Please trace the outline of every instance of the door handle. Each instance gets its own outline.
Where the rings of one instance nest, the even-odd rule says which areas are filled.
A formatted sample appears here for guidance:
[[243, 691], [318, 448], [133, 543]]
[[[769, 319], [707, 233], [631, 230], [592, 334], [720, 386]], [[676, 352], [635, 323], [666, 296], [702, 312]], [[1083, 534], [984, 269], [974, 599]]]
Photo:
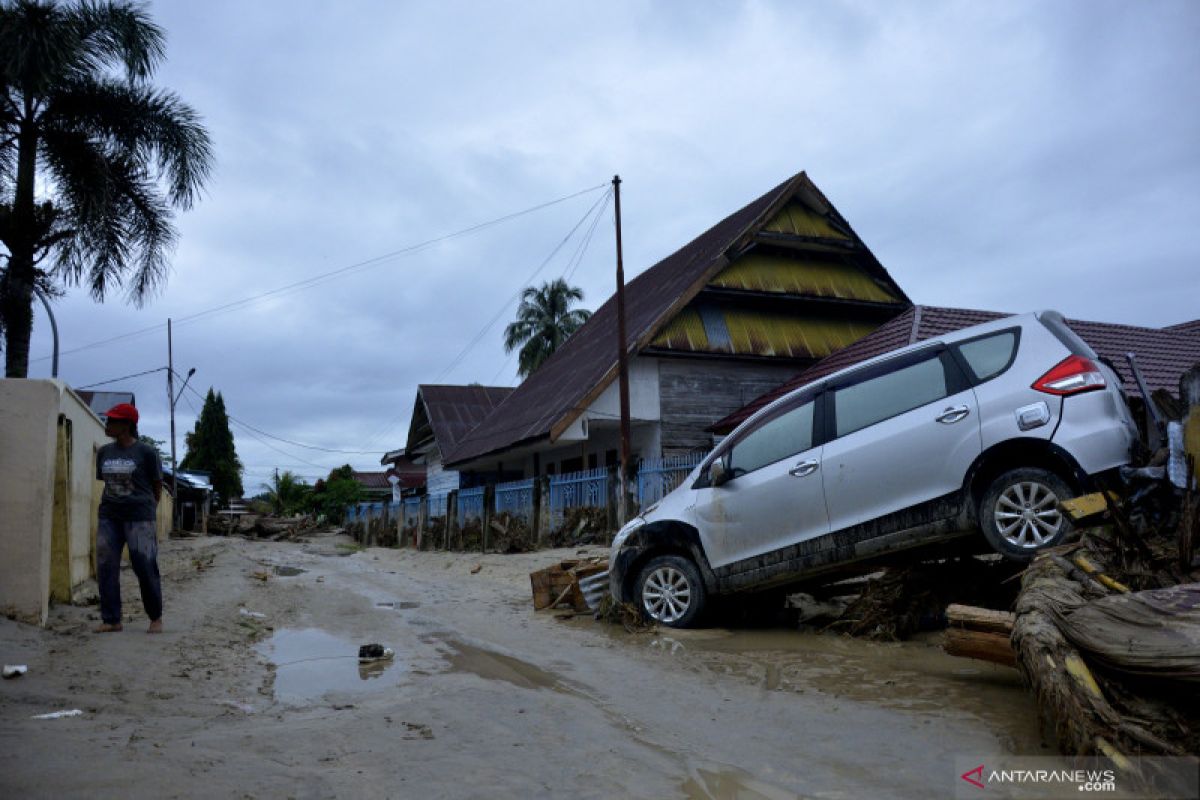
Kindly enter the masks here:
[[948, 424], [953, 424], [965, 418], [969, 415], [970, 411], [967, 406], [955, 406], [946, 408], [936, 419], [939, 423]]
[[811, 460], [800, 462], [788, 471], [790, 476], [799, 477], [805, 477], [817, 471], [820, 465], [819, 461]]

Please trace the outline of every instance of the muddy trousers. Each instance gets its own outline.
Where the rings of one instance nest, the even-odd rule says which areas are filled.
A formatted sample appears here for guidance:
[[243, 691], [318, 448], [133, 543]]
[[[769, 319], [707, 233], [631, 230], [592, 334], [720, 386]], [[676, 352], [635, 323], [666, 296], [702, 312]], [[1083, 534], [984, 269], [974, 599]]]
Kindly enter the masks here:
[[151, 622], [160, 619], [162, 612], [162, 601], [160, 577], [157, 562], [157, 527], [155, 521], [125, 521], [99, 518], [97, 541], [97, 567], [102, 621], [107, 624], [120, 624], [122, 607], [120, 581], [121, 554], [124, 546], [128, 545], [131, 564], [138, 580], [144, 609]]

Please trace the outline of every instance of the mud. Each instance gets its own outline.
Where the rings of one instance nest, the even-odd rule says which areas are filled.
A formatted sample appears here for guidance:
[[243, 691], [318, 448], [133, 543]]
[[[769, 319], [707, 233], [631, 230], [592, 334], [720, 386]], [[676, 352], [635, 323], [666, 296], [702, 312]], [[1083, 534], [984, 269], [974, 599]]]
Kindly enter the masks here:
[[[93, 636], [95, 607], [56, 607], [46, 631], [0, 620], [0, 661], [30, 666], [21, 680], [0, 682], [0, 797], [524, 797], [769, 798], [940, 797], [954, 793], [955, 757], [1047, 753], [1036, 732], [1032, 704], [1012, 671], [942, 655], [935, 638], [885, 645], [781, 629], [672, 631], [631, 634], [580, 616], [565, 621], [531, 609], [528, 572], [564, 558], [600, 553], [598, 549], [487, 556], [354, 548], [343, 538], [313, 534], [305, 544], [204, 538], [165, 542], [160, 552], [166, 602], [166, 634], [145, 636], [133, 576], [124, 570], [125, 633]], [[372, 641], [395, 649], [393, 660], [359, 666], [356, 648]], [[68, 720], [31, 720], [33, 715], [76, 707], [84, 714]], [[301, 568], [298, 574], [276, 573], [276, 566]]]

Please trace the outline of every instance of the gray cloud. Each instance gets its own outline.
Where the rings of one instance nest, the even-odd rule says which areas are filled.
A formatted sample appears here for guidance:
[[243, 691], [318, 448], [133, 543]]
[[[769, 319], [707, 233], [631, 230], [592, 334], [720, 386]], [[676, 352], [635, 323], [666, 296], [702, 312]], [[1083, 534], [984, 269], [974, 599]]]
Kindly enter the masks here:
[[[1152, 3], [506, 3], [154, 3], [152, 12], [169, 33], [168, 61], [159, 78], [203, 112], [216, 140], [219, 166], [204, 203], [178, 220], [182, 236], [170, 283], [143, 311], [113, 301], [98, 307], [77, 291], [56, 306], [67, 348], [164, 322], [375, 256], [622, 176], [627, 269], [636, 273], [797, 169], [806, 169], [917, 302], [1017, 310], [1054, 306], [1076, 317], [1157, 325], [1195, 317], [1200, 118], [1199, 6], [1162, 0]], [[176, 364], [197, 367], [197, 389], [221, 389], [232, 414], [279, 436], [334, 448], [381, 450], [402, 443], [417, 382], [513, 382], [515, 368], [500, 347], [500, 322], [449, 375], [440, 374], [582, 215], [598, 194], [248, 307], [178, 326]], [[156, 333], [63, 357], [63, 378], [80, 385], [165, 364], [165, 334]], [[314, 476], [339, 463], [376, 466], [378, 457], [323, 454], [273, 442], [285, 455], [236, 430], [251, 489], [277, 464]], [[612, 292], [612, 224], [604, 222], [576, 276], [592, 308]], [[151, 435], [166, 437], [162, 374], [133, 380]], [[34, 355], [49, 353], [48, 328], [39, 314]], [[181, 400], [181, 430], [191, 429], [193, 410]], [[541, 277], [562, 273], [565, 253]], [[30, 374], [49, 373], [45, 359]]]

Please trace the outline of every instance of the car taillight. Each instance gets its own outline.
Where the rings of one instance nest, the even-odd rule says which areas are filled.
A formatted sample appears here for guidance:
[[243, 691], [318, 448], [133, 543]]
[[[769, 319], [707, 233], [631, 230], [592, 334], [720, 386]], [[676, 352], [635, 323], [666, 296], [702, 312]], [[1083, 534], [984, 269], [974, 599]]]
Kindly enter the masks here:
[[1065, 396], [1105, 388], [1106, 382], [1103, 374], [1095, 363], [1089, 359], [1078, 355], [1071, 355], [1047, 372], [1032, 385], [1033, 389], [1046, 393], [1061, 396]]

